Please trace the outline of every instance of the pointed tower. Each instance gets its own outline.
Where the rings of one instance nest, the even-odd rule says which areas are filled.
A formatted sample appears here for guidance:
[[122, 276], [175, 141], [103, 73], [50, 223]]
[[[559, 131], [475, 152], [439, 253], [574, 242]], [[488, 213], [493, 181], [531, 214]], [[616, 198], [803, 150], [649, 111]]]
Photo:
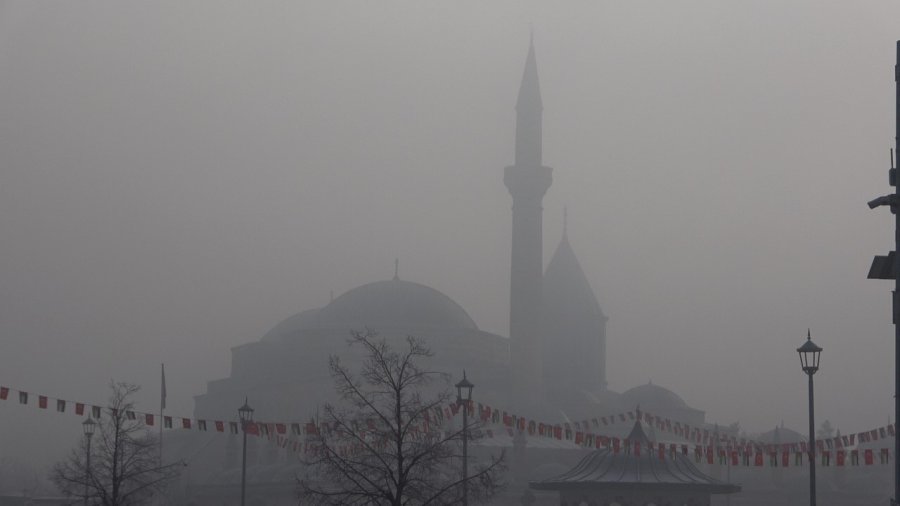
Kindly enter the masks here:
[[543, 281], [543, 304], [541, 309], [544, 367], [544, 382], [551, 397], [560, 400], [578, 400], [582, 391], [598, 392], [606, 388], [606, 323], [608, 319], [602, 311], [591, 287], [568, 239], [566, 223], [560, 242], [547, 267]]
[[513, 199], [510, 301], [510, 344], [512, 384], [519, 400], [537, 400], [536, 395], [544, 392], [541, 356], [540, 319], [539, 312], [542, 299], [542, 198], [552, 182], [552, 169], [542, 165], [542, 106], [533, 41], [530, 45], [516, 105], [517, 119], [516, 123], [515, 164], [504, 169], [504, 182]]

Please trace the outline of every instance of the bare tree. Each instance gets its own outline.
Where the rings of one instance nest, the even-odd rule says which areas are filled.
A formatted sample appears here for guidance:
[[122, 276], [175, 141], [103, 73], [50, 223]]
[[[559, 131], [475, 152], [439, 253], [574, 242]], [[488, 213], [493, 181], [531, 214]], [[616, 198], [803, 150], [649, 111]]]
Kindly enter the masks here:
[[[369, 331], [352, 333], [351, 345], [364, 348], [365, 358], [358, 374], [350, 372], [335, 355], [330, 358], [331, 373], [344, 406], [326, 405], [311, 441], [310, 474], [300, 481], [300, 497], [304, 504], [329, 506], [382, 505], [398, 506], [459, 504], [463, 481], [468, 482], [469, 498], [473, 503], [487, 500], [500, 489], [499, 479], [504, 470], [503, 454], [488, 457], [464, 479], [462, 475], [460, 449], [463, 428], [450, 430], [440, 424], [435, 415], [450, 402], [449, 376], [423, 369], [419, 362], [433, 355], [422, 340], [408, 336], [405, 349], [397, 351]], [[470, 423], [469, 438], [480, 432]], [[429, 390], [436, 392], [430, 395], [424, 393]]]
[[128, 506], [140, 504], [147, 500], [169, 480], [175, 478], [184, 463], [180, 462], [162, 465], [160, 461], [158, 438], [151, 434], [142, 418], [134, 415], [133, 397], [140, 387], [128, 383], [114, 382], [110, 384], [111, 391], [108, 407], [97, 421], [97, 429], [91, 441], [90, 468], [86, 467], [87, 446], [84, 440], [66, 459], [56, 464], [51, 471], [51, 479], [62, 493], [70, 497], [87, 497], [87, 502], [104, 506]]

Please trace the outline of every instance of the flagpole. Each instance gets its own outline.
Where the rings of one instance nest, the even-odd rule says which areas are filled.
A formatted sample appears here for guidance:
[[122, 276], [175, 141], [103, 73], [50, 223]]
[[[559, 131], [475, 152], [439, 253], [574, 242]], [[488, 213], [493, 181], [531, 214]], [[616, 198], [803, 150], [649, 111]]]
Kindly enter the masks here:
[[161, 364], [161, 398], [159, 424], [159, 465], [162, 466], [163, 462], [163, 434], [164, 420], [163, 415], [166, 403], [166, 388], [164, 364]]

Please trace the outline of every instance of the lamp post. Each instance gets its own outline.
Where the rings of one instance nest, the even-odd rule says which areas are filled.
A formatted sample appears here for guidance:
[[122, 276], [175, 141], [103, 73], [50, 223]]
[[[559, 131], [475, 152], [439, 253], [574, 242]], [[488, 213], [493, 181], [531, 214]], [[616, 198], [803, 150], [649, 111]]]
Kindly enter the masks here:
[[463, 415], [463, 422], [462, 439], [463, 445], [462, 462], [463, 466], [462, 471], [463, 484], [462, 506], [468, 506], [467, 492], [468, 486], [467, 451], [468, 434], [467, 423], [467, 417], [468, 407], [471, 402], [474, 385], [467, 380], [465, 370], [463, 372], [463, 379], [455, 385], [457, 392], [457, 405], [462, 407]]
[[91, 444], [91, 440], [96, 428], [96, 423], [90, 416], [82, 423], [83, 430], [86, 440], [86, 459], [85, 476], [84, 499], [84, 505], [88, 506], [89, 488], [90, 472]]
[[820, 356], [822, 348], [812, 342], [809, 330], [807, 340], [801, 347], [797, 348], [801, 361], [802, 370], [808, 375], [809, 387], [809, 451], [810, 473], [810, 506], [816, 506], [815, 450], [814, 399], [813, 376], [817, 371], [819, 367]]
[[247, 425], [253, 421], [253, 410], [248, 404], [246, 396], [245, 398], [245, 404], [238, 409], [243, 435], [242, 462], [241, 485], [241, 506], [245, 506], [246, 486], [246, 466], [247, 444]]

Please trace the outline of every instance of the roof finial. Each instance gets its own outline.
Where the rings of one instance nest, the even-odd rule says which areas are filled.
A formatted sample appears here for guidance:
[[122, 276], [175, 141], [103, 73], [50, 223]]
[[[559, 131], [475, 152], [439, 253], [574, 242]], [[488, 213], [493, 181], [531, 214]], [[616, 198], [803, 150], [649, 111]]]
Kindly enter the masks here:
[[395, 257], [395, 270], [393, 280], [395, 281], [399, 280], [399, 274], [398, 276], [399, 270], [399, 259]]
[[811, 335], [809, 327], [808, 330], [808, 341], [811, 341]]

